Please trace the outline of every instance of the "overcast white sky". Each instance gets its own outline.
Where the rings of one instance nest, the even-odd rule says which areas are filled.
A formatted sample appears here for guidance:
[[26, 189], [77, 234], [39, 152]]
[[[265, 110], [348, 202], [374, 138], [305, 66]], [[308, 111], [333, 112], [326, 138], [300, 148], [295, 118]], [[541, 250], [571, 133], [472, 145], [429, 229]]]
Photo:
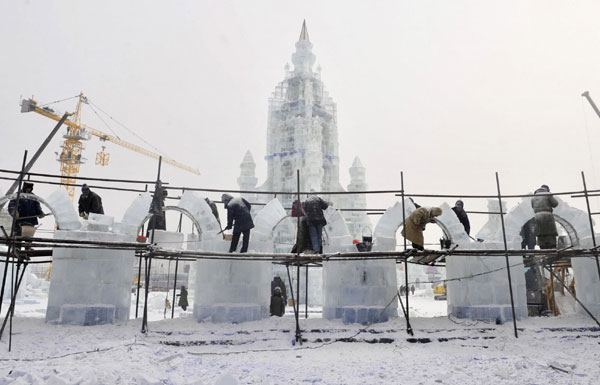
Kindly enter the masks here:
[[[35, 114], [20, 114], [19, 98], [33, 95], [41, 104], [84, 92], [91, 100], [173, 158], [201, 169], [199, 178], [165, 165], [162, 178], [172, 184], [234, 189], [244, 153], [250, 148], [255, 157], [260, 184], [265, 178], [267, 100], [290, 60], [304, 18], [327, 89], [337, 103], [342, 185], [349, 183], [347, 170], [357, 154], [365, 166], [370, 189], [400, 189], [400, 170], [404, 171], [407, 192], [420, 193], [488, 194], [496, 191], [494, 172], [498, 170], [504, 193], [528, 193], [544, 182], [557, 192], [581, 189], [581, 170], [586, 171], [590, 187], [600, 188], [596, 149], [600, 141], [600, 121], [580, 94], [587, 89], [600, 104], [600, 3], [596, 0], [569, 2], [556, 0], [454, 1], [164, 1], [83, 1], [17, 0], [0, 2], [0, 130], [4, 150], [0, 153], [0, 168], [19, 169], [24, 148], [34, 152], [55, 123]], [[155, 178], [157, 162], [110, 144], [111, 165], [103, 169], [92, 164], [100, 145], [96, 138], [87, 144], [86, 155], [92, 162], [82, 167], [81, 175], [145, 179]], [[135, 196], [102, 192], [107, 213], [118, 216]], [[54, 159], [62, 138], [56, 138], [33, 171], [59, 173], [59, 164]], [[83, 115], [84, 124], [111, 132], [88, 108]], [[372, 197], [370, 207], [385, 207], [393, 203], [394, 197]], [[106, 121], [122, 138], [144, 145], [113, 122]], [[485, 202], [466, 201], [467, 209], [484, 209]], [[73, 101], [56, 106], [60, 110], [73, 110]], [[40, 186], [35, 190], [42, 196], [52, 188]], [[440, 200], [421, 200], [426, 204], [439, 204]], [[1, 191], [10, 184], [0, 180]], [[583, 208], [582, 199], [573, 204]]]

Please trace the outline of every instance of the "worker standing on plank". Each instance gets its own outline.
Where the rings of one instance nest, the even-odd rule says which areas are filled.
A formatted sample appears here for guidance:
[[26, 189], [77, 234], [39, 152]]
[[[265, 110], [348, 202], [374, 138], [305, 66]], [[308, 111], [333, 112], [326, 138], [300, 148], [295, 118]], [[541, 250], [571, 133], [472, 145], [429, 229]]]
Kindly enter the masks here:
[[[16, 218], [14, 230], [14, 234], [18, 236], [22, 236], [22, 226], [27, 226], [31, 228], [38, 225], [38, 218], [42, 218], [46, 215], [42, 211], [40, 203], [36, 200], [27, 198], [22, 196], [19, 200], [18, 209], [16, 199], [14, 199], [9, 202], [8, 209], [10, 215]], [[23, 183], [23, 193], [33, 195], [33, 183], [27, 182]], [[29, 234], [28, 236], [33, 236], [33, 234]]]
[[402, 231], [402, 235], [408, 240], [412, 242], [412, 247], [419, 250], [424, 250], [424, 241], [423, 232], [425, 229], [427, 223], [435, 223], [434, 218], [442, 214], [441, 208], [437, 207], [428, 208], [426, 207], [420, 207], [412, 212], [406, 220], [406, 222]]
[[222, 194], [222, 201], [227, 211], [227, 226], [223, 231], [228, 230], [233, 228], [233, 234], [229, 252], [234, 252], [237, 248], [239, 240], [241, 234], [243, 234], [243, 240], [242, 247], [240, 251], [242, 253], [247, 252], [249, 242], [250, 232], [254, 225], [250, 212], [251, 208], [251, 204], [243, 198], [235, 198], [228, 194]]
[[532, 207], [535, 214], [535, 233], [540, 249], [555, 249], [557, 244], [556, 237], [558, 234], [554, 217], [552, 213], [554, 208], [558, 206], [558, 202], [550, 193], [548, 185], [543, 185], [534, 192], [535, 197], [532, 197], [531, 202]]
[[464, 209], [464, 204], [462, 200], [457, 200], [454, 207], [452, 207], [452, 209], [456, 215], [461, 224], [462, 224], [467, 235], [470, 235], [470, 224], [468, 216]]
[[304, 210], [310, 236], [312, 247], [314, 253], [322, 253], [322, 231], [327, 222], [324, 216], [324, 211], [332, 204], [325, 201], [317, 195], [310, 195], [304, 203]]
[[91, 191], [87, 184], [83, 184], [81, 188], [81, 195], [79, 199], [78, 205], [79, 213], [80, 217], [87, 219], [90, 213], [100, 214], [104, 214], [101, 197], [97, 194]]

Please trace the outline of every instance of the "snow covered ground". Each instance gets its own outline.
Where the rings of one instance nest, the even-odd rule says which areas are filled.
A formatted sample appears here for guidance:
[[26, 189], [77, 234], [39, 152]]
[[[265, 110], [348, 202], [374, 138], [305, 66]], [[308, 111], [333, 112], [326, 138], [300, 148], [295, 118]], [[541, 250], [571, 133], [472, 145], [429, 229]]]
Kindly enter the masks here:
[[366, 327], [321, 319], [317, 308], [309, 308], [309, 318], [300, 320], [304, 344], [294, 344], [295, 321], [290, 307], [284, 317], [241, 324], [197, 323], [190, 312], [176, 308], [176, 319], [163, 320], [164, 293], [151, 293], [149, 333], [141, 334], [141, 319], [132, 319], [127, 324], [84, 327], [50, 325], [44, 322], [44, 283], [27, 284], [24, 298], [19, 300], [13, 322], [12, 352], [8, 352], [8, 334], [4, 335], [0, 344], [0, 384], [303, 384], [307, 383], [344, 384], [598, 384], [600, 372], [600, 329], [587, 317], [575, 314], [550, 318], [532, 318], [518, 323], [519, 339], [514, 338], [512, 324], [496, 325], [447, 318], [445, 301], [435, 301], [424, 291], [410, 297], [414, 336], [407, 335], [404, 317]]

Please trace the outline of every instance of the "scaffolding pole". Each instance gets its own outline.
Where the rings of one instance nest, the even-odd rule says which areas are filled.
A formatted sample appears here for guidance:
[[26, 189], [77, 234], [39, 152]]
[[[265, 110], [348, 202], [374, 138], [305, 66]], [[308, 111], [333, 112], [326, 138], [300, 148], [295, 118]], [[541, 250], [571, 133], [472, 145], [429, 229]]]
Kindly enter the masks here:
[[499, 180], [498, 172], [495, 173], [496, 179], [497, 189], [498, 193], [499, 209], [501, 221], [502, 230], [505, 255], [507, 273], [508, 279], [512, 313], [513, 323], [515, 338], [518, 338], [518, 334], [516, 320], [516, 315], [515, 310], [511, 276], [509, 260], [507, 240], [506, 239], [506, 231], [505, 227], [503, 210], [502, 205], [502, 199]]

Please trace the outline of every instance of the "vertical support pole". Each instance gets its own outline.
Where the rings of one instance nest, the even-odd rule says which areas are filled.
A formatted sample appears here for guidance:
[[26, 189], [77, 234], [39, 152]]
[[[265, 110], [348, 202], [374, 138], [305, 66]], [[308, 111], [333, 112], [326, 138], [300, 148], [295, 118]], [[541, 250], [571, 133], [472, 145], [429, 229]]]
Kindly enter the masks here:
[[[554, 278], [552, 273], [550, 276], [551, 289], [552, 305], [552, 312], [555, 317], [557, 314], [556, 304], [555, 295]], [[550, 271], [552, 272], [554, 268], [552, 263], [550, 263]]]
[[[296, 310], [295, 308], [296, 327], [295, 340], [301, 344], [302, 344], [301, 331], [300, 332], [299, 317], [300, 295], [300, 260], [299, 256], [300, 250], [297, 244], [296, 251], [297, 273], [297, 293], [298, 301], [294, 303]], [[297, 198], [300, 202], [300, 171], [301, 170], [297, 169]], [[296, 242], [298, 242], [299, 235], [300, 231], [300, 217], [297, 217], [297, 235]]]
[[506, 235], [505, 225], [503, 215], [504, 215], [501, 197], [501, 192], [500, 188], [498, 172], [495, 173], [497, 185], [498, 198], [500, 211], [503, 240], [505, 252], [505, 256], [506, 264], [509, 286], [511, 305], [512, 314], [514, 330], [515, 338], [518, 338], [518, 333], [517, 329], [515, 309], [514, 304], [514, 300], [511, 275], [507, 244]]
[[[138, 316], [139, 302], [139, 297], [141, 285], [141, 272], [143, 253], [140, 251], [138, 251], [139, 255], [139, 263], [138, 270], [137, 283], [136, 304], [136, 308], [135, 317], [137, 320]], [[143, 229], [142, 232], [143, 234]]]
[[599, 258], [596, 252], [596, 247], [597, 247], [592, 217], [590, 206], [588, 192], [584, 172], [581, 172], [582, 177], [587, 208], [590, 227], [592, 238], [594, 254], [598, 273], [600, 280], [600, 265]]
[[174, 318], [174, 314], [176, 295], [177, 282], [178, 266], [179, 258], [177, 255], [176, 260], [175, 267], [174, 286], [173, 285], [174, 290], [173, 294], [172, 305], [171, 317], [172, 319]]
[[288, 281], [290, 288], [290, 290], [292, 301], [294, 304], [293, 308], [294, 310], [295, 317], [297, 318], [295, 305], [296, 301], [294, 295], [294, 289], [289, 268], [289, 264], [287, 262], [286, 264], [286, 268], [288, 277]]
[[[144, 306], [141, 332], [146, 334], [147, 330], [148, 316], [148, 305], [149, 285], [151, 268], [152, 256], [152, 251], [146, 257], [147, 262], [146, 273], [145, 291]], [[155, 190], [154, 194], [157, 195], [157, 189], [160, 184], [160, 178], [162, 161], [162, 157], [160, 155], [158, 165], [157, 178], [155, 186]], [[153, 226], [151, 236], [151, 240], [150, 244], [153, 245], [155, 236], [155, 220], [156, 218], [154, 214], [152, 218]]]
[[309, 268], [308, 264], [306, 264], [306, 268], [305, 287], [306, 294], [305, 297], [305, 319], [309, 318], [308, 317], [308, 297], [309, 299], [308, 290], [308, 284]]
[[[405, 256], [404, 266], [405, 274], [405, 292], [406, 310], [405, 315], [407, 328], [407, 332], [412, 335], [412, 328], [410, 324], [409, 313], [409, 304], [408, 269], [407, 257]], [[405, 201], [405, 196], [403, 175], [403, 171], [401, 171], [401, 190], [402, 206], [403, 228], [406, 228]], [[402, 237], [404, 238], [403, 245], [405, 253], [407, 249], [407, 241], [406, 237]]]
[[[136, 301], [136, 309], [135, 316], [136, 320], [138, 318], [139, 302], [139, 297], [141, 285], [141, 270], [143, 254], [140, 250], [139, 255], [139, 260], [138, 273], [137, 280]], [[142, 224], [141, 233], [142, 237], [146, 233], [145, 230], [145, 224]], [[148, 190], [148, 186], [146, 183], [145, 188], [146, 193]]]
[[8, 243], [8, 245], [2, 281], [2, 285], [0, 289], [0, 314], [2, 309], [2, 301], [4, 294], [7, 275], [8, 269], [9, 258], [13, 260], [12, 256], [14, 252], [15, 245], [14, 244], [14, 231], [16, 223], [16, 213], [18, 213], [19, 206], [22, 189], [22, 185], [27, 158], [28, 151], [25, 149], [24, 153], [21, 170], [18, 179], [17, 193], [15, 209], [15, 216], [13, 216], [12, 221], [10, 233], [10, 240]]
[[[11, 303], [8, 310], [6, 315], [0, 328], [0, 339], [1, 339], [6, 326], [8, 320], [10, 319], [12, 324], [12, 313], [14, 310], [16, 299], [16, 295], [14, 302], [11, 294]], [[21, 273], [21, 277], [18, 277], [15, 288], [15, 292], [18, 292], [28, 263], [24, 263], [24, 267]], [[10, 343], [12, 336], [12, 326], [10, 326], [9, 347], [10, 352]], [[11, 282], [11, 290], [13, 289]]]
[[[11, 274], [12, 286], [11, 291], [11, 304], [7, 316], [10, 316], [9, 327], [9, 345], [8, 350], [10, 353], [12, 346], [12, 336], [14, 308], [15, 308], [17, 291], [20, 285], [19, 274], [21, 262], [21, 256], [18, 259], [16, 270], [16, 275], [14, 269], [14, 263], [13, 268]], [[15, 281], [18, 280], [18, 282]]]

